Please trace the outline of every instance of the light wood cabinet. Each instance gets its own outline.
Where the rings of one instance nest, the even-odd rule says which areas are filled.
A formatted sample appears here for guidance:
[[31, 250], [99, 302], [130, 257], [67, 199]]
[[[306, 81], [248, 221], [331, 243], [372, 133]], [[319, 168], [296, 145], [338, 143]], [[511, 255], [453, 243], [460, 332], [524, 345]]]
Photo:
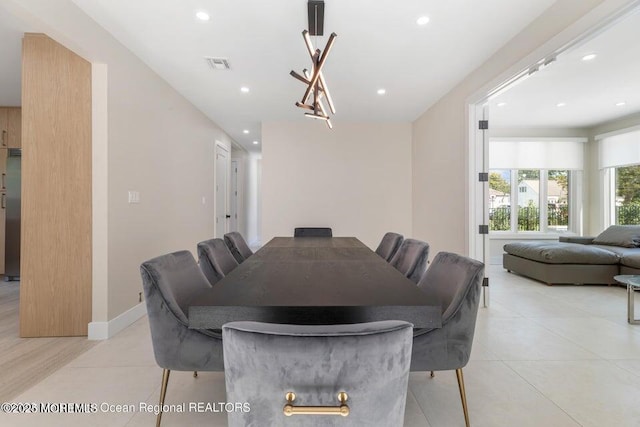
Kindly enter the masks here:
[[21, 148], [21, 108], [8, 108], [7, 114], [8, 118], [8, 143], [7, 141], [8, 148]]
[[8, 108], [4, 107], [0, 107], [0, 148], [8, 148]]
[[21, 107], [0, 107], [0, 148], [21, 148]]

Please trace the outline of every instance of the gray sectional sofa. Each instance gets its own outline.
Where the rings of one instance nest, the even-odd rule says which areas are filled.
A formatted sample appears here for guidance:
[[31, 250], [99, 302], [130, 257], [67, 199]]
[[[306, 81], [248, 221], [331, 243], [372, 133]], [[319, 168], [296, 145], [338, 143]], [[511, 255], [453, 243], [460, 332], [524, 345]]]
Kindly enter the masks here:
[[551, 241], [536, 241], [512, 243], [504, 245], [503, 268], [548, 284], [615, 284], [613, 277], [619, 274], [640, 274], [640, 226], [611, 226], [596, 237], [560, 237], [558, 242]]

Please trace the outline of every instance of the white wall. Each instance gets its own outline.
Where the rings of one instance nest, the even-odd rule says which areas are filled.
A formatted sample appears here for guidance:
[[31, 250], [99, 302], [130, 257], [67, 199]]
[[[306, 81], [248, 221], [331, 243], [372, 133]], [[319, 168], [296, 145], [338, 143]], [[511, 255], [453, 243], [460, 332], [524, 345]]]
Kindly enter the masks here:
[[355, 236], [374, 249], [386, 231], [395, 231], [411, 237], [411, 125], [407, 123], [334, 123], [334, 130], [329, 130], [324, 123], [312, 120], [291, 123], [264, 123], [262, 129], [262, 201], [262, 239], [265, 243], [275, 236], [291, 236], [296, 226], [327, 226], [332, 228], [335, 236]]
[[[468, 149], [469, 127], [466, 111], [471, 99], [489, 90], [532, 63], [559, 48], [595, 26], [599, 21], [622, 6], [631, 3], [631, 0], [559, 0], [440, 100], [421, 115], [413, 124], [413, 232], [416, 237], [431, 242], [433, 253], [444, 250], [462, 253], [469, 253], [468, 164]], [[446, 200], [447, 209], [433, 209], [435, 200]]]
[[[107, 230], [94, 228], [93, 236], [105, 239], [106, 250], [102, 259], [94, 259], [94, 269], [106, 270], [104, 284], [94, 284], [94, 295], [105, 295], [104, 289], [95, 286], [107, 286], [107, 300], [94, 301], [94, 323], [113, 319], [138, 304], [138, 295], [142, 290], [139, 266], [145, 260], [169, 252], [185, 249], [195, 252], [197, 242], [214, 236], [214, 185], [215, 144], [217, 140], [230, 148], [231, 138], [205, 116], [134, 55], [68, 0], [0, 0], [0, 4], [48, 35], [93, 63], [105, 64], [100, 71], [105, 80], [100, 82], [101, 94], [106, 90], [106, 111], [99, 112], [98, 122], [106, 124], [106, 131], [102, 130], [107, 143], [99, 148], [108, 158], [107, 170], [94, 177], [94, 190], [105, 194], [94, 194], [106, 211]], [[127, 190], [140, 191], [140, 204], [128, 204]], [[204, 206], [201, 201], [204, 195], [207, 201]]]

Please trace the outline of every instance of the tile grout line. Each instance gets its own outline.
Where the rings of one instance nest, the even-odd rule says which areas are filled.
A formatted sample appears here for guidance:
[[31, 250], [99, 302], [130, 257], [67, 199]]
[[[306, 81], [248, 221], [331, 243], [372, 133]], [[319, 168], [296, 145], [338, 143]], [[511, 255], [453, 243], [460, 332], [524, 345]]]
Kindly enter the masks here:
[[[521, 375], [506, 361], [501, 361], [505, 366], [514, 373], [526, 383], [530, 385], [538, 394], [546, 400], [550, 402], [561, 411], [565, 414], [579, 426], [584, 427], [584, 425], [579, 422], [570, 414], [556, 402], [552, 399], [544, 394], [543, 392]], [[543, 361], [536, 361], [539, 362], [545, 362]], [[572, 360], [567, 362], [573, 362]]]

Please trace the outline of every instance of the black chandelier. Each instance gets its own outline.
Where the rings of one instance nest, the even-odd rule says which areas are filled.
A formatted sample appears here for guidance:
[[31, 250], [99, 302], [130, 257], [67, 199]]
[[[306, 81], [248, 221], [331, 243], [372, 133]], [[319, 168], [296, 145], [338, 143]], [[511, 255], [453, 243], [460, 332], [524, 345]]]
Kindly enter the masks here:
[[[331, 33], [324, 50], [314, 49], [311, 40], [310, 35], [323, 35], [324, 1], [308, 0], [308, 7], [309, 29], [302, 32], [304, 41], [312, 62], [312, 66], [311, 70], [304, 69], [302, 75], [293, 70], [289, 73], [294, 77], [304, 83], [307, 87], [301, 101], [294, 103], [297, 107], [310, 111], [305, 113], [305, 116], [316, 119], [325, 120], [329, 128], [332, 128], [331, 120], [323, 103], [323, 98], [325, 98], [329, 107], [330, 114], [335, 114], [335, 108], [322, 72], [322, 68], [326, 61], [337, 35], [336, 33]], [[312, 94], [313, 98], [311, 103], [308, 102]]]

